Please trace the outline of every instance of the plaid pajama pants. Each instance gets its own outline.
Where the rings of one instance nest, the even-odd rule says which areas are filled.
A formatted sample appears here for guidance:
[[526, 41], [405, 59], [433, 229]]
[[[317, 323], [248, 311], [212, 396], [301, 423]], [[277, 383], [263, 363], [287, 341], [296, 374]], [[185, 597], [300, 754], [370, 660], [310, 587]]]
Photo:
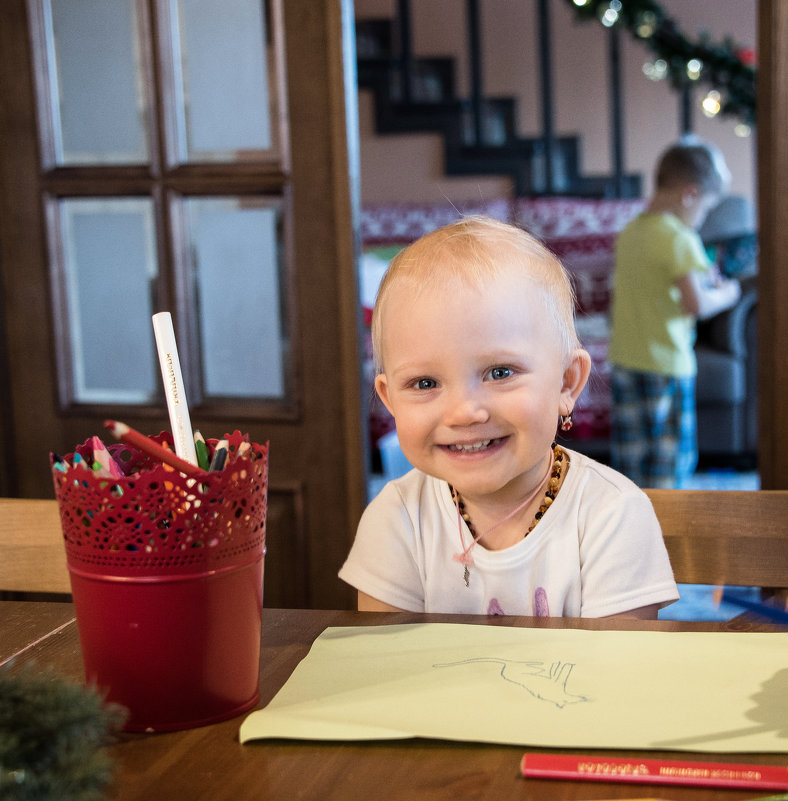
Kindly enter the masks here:
[[693, 473], [697, 463], [697, 439], [694, 377], [679, 378], [652, 373], [646, 373], [613, 366], [611, 374], [612, 400], [611, 465], [641, 487], [658, 488], [670, 488], [681, 487], [683, 481]]

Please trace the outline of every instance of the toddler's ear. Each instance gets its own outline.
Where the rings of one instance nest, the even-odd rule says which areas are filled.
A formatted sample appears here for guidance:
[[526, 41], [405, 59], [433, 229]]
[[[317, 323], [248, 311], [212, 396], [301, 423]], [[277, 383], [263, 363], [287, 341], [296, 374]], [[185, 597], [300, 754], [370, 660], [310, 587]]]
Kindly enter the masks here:
[[388, 385], [386, 377], [384, 373], [378, 373], [375, 378], [374, 385], [377, 393], [387, 410], [393, 415], [393, 413], [389, 397]]
[[561, 414], [569, 414], [572, 410], [576, 401], [586, 384], [590, 374], [591, 366], [591, 357], [585, 349], [575, 349], [570, 361], [563, 374], [563, 384], [561, 392]]

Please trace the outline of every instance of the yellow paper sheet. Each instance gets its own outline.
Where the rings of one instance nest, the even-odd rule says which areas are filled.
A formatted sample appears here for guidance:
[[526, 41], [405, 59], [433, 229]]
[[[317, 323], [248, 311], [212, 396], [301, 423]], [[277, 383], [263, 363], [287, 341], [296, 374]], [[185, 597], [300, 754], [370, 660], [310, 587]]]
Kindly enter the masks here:
[[723, 633], [560, 630], [429, 623], [408, 625], [326, 629], [267, 708], [250, 713], [240, 729], [241, 742], [262, 738], [288, 738], [322, 740], [357, 740], [417, 737], [549, 747], [670, 749], [715, 752], [788, 752], [788, 633]]

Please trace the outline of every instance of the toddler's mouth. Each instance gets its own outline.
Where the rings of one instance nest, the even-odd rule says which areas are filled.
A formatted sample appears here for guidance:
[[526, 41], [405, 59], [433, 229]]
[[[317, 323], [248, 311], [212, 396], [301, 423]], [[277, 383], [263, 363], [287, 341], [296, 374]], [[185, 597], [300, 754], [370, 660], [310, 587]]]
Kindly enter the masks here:
[[501, 442], [501, 438], [497, 438], [493, 439], [486, 439], [471, 443], [464, 443], [450, 444], [446, 446], [449, 451], [455, 453], [461, 453], [470, 454], [479, 452], [488, 449], [491, 445], [495, 445]]

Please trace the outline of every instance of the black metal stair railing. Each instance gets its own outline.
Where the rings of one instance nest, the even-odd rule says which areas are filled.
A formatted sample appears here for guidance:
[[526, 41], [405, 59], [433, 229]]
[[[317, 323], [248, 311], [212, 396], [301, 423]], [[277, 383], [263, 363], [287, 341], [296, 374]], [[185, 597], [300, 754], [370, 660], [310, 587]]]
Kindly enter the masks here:
[[409, 0], [397, 0], [397, 19], [356, 20], [359, 88], [370, 89], [374, 94], [376, 130], [382, 134], [433, 132], [441, 134], [445, 143], [445, 173], [451, 175], [505, 175], [512, 178], [516, 196], [563, 195], [594, 197], [640, 197], [641, 176], [624, 174], [622, 148], [622, 116], [616, 40], [611, 37], [609, 56], [611, 68], [610, 90], [612, 94], [611, 146], [614, 171], [612, 175], [583, 175], [580, 166], [578, 135], [560, 136], [554, 134], [549, 0], [539, 0], [536, 23], [539, 27], [541, 90], [541, 136], [521, 137], [516, 132], [516, 99], [511, 97], [486, 97], [483, 92], [483, 51], [480, 32], [478, 0], [467, 0], [468, 53], [471, 82], [470, 97], [462, 98], [457, 96], [454, 58], [420, 58], [413, 55]]

